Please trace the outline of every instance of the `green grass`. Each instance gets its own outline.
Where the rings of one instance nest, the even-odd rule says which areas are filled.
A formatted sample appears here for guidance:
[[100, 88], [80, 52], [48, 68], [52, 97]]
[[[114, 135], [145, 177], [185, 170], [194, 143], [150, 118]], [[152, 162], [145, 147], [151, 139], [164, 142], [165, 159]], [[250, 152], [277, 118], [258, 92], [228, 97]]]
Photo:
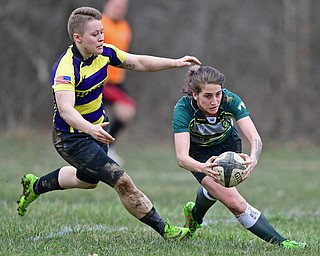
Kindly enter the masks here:
[[[249, 179], [238, 187], [243, 196], [254, 206], [262, 211], [276, 229], [284, 236], [300, 241], [307, 241], [308, 249], [288, 251], [266, 243], [241, 227], [231, 214], [222, 204], [218, 203], [207, 214], [205, 220], [206, 225], [198, 232], [193, 240], [174, 242], [165, 241], [150, 228], [132, 217], [121, 204], [115, 192], [104, 184], [100, 184], [95, 190], [85, 191], [81, 190], [57, 191], [43, 195], [30, 206], [25, 217], [18, 217], [16, 210], [16, 202], [21, 192], [20, 178], [24, 174], [31, 171], [37, 175], [41, 175], [65, 164], [55, 151], [50, 140], [50, 135], [30, 136], [20, 135], [2, 135], [0, 139], [0, 255], [166, 255], [320, 255], [320, 221], [319, 150], [307, 148], [298, 150], [280, 149], [264, 150], [258, 165]], [[139, 188], [152, 200], [158, 211], [165, 218], [169, 218], [173, 224], [183, 225], [184, 221], [182, 206], [188, 201], [194, 200], [198, 185], [192, 175], [177, 166], [172, 145], [160, 145], [154, 146], [118, 145], [118, 151], [126, 159], [125, 168]]]

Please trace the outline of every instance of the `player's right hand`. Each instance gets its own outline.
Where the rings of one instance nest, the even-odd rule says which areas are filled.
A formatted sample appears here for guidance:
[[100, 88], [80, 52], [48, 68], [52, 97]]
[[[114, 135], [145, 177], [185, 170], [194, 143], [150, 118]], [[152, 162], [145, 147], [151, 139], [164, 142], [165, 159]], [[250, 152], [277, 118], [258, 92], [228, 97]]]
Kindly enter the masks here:
[[196, 57], [192, 56], [185, 56], [179, 59], [176, 59], [175, 62], [176, 67], [180, 67], [191, 66], [193, 64], [195, 64], [200, 65], [201, 63]]
[[205, 162], [201, 172], [208, 176], [212, 178], [215, 182], [219, 183], [220, 179], [220, 175], [219, 172], [213, 170], [213, 167], [218, 165], [213, 161], [218, 157], [216, 156], [212, 156]]

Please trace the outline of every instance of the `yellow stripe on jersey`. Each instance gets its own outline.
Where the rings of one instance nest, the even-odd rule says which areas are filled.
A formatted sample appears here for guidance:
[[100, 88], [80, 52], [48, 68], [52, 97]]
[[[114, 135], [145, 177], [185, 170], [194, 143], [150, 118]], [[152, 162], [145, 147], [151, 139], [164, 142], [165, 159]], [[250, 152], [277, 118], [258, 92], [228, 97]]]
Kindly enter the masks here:
[[[75, 94], [75, 108], [83, 117], [83, 118], [92, 123], [102, 123], [106, 116], [102, 104], [102, 96], [103, 86], [107, 78], [107, 69], [108, 65], [120, 66], [125, 60], [127, 54], [113, 45], [108, 44], [104, 44], [102, 54], [92, 56], [85, 61], [74, 43], [67, 50], [60, 58], [54, 66], [52, 71], [51, 84], [54, 92], [63, 91], [73, 91]], [[54, 120], [55, 126], [58, 130], [68, 132], [80, 132], [70, 126], [60, 115], [55, 108]]]
[[104, 122], [105, 118], [103, 117], [100, 118], [100, 119], [95, 122], [92, 123], [94, 124], [100, 124]]
[[95, 111], [99, 109], [101, 106], [102, 99], [102, 95], [100, 95], [97, 99], [86, 104], [75, 106], [75, 109], [80, 113], [84, 115]]
[[[60, 64], [57, 68], [56, 73], [54, 79], [54, 83], [52, 87], [54, 91], [55, 92], [61, 90], [68, 90], [73, 91], [75, 90], [75, 86], [74, 71], [72, 60], [72, 53], [71, 48], [69, 48], [64, 58], [61, 59]], [[62, 77], [69, 77], [70, 79], [68, 83], [65, 79], [66, 84], [62, 82], [64, 81], [59, 81], [59, 77], [60, 79]]]

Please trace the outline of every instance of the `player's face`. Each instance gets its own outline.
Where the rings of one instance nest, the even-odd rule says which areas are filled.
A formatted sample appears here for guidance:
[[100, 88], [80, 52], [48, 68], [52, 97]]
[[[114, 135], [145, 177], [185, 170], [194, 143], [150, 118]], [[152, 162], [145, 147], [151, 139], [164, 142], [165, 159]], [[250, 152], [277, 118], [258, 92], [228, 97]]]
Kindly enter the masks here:
[[198, 106], [200, 110], [203, 114], [205, 116], [216, 116], [221, 102], [222, 96], [222, 90], [221, 85], [217, 84], [207, 84], [202, 87], [202, 88], [199, 94], [197, 94], [193, 93], [193, 96], [196, 101]]
[[98, 54], [102, 54], [103, 48], [104, 37], [103, 28], [101, 21], [97, 20], [94, 20], [87, 22], [83, 35], [79, 36], [79, 41], [78, 46], [82, 49], [79, 49], [85, 59], [89, 58], [91, 55]]

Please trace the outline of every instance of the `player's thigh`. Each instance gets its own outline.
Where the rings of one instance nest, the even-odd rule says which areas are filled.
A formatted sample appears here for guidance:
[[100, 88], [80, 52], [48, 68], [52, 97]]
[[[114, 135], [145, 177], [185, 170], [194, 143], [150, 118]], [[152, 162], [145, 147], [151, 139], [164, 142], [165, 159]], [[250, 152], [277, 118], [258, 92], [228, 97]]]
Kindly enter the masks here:
[[217, 183], [211, 178], [207, 176], [202, 179], [201, 184], [208, 192], [211, 196], [215, 198], [225, 205], [232, 213], [236, 215], [240, 214], [246, 210], [247, 204], [246, 200], [245, 200], [235, 187], [230, 188], [226, 188]]
[[52, 133], [53, 139], [53, 143], [57, 151], [65, 161], [66, 161], [71, 165], [78, 169], [81, 169], [88, 165], [97, 153], [101, 147], [93, 137], [87, 134], [83, 133], [75, 134], [77, 133], [67, 133], [61, 132], [55, 129], [54, 128]]
[[[108, 184], [113, 184], [113, 170], [114, 169], [118, 170], [119, 168], [114, 167], [113, 169], [110, 166], [114, 166], [115, 162], [107, 156], [108, 149], [108, 145], [100, 143], [92, 138], [92, 136], [85, 134], [75, 134], [63, 133], [53, 129], [53, 139], [54, 145], [57, 151], [62, 157], [66, 161], [77, 169], [76, 172], [76, 177], [81, 181], [92, 184], [97, 184], [100, 180]], [[118, 172], [114, 173], [119, 177]]]

